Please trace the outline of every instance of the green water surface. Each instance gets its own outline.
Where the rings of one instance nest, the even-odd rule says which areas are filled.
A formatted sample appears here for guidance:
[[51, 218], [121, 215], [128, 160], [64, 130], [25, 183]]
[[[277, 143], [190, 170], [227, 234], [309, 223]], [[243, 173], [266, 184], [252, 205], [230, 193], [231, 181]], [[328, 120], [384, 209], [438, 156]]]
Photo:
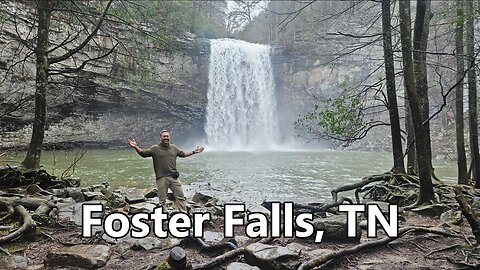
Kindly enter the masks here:
[[[224, 196], [232, 200], [258, 202], [265, 200], [293, 201], [297, 202], [320, 201], [330, 198], [330, 190], [339, 186], [356, 182], [369, 175], [382, 173], [387, 171], [391, 168], [392, 158], [390, 153], [380, 152], [356, 152], [325, 150], [309, 151], [234, 152], [211, 152], [207, 149], [204, 153], [185, 158], [177, 158], [177, 166], [181, 175], [180, 179], [184, 183], [209, 183], [213, 190], [220, 196]], [[151, 159], [138, 156], [132, 148], [119, 150], [88, 150], [68, 173], [81, 179], [83, 186], [107, 182], [115, 188], [124, 188], [142, 192], [154, 188], [154, 176]], [[80, 155], [80, 151], [70, 150], [68, 151], [47, 151], [43, 153], [42, 164], [49, 173], [60, 176]], [[441, 179], [453, 183], [456, 176], [456, 163], [452, 161], [434, 161], [437, 176]], [[1, 165], [19, 163], [23, 158], [23, 152], [3, 158]]]

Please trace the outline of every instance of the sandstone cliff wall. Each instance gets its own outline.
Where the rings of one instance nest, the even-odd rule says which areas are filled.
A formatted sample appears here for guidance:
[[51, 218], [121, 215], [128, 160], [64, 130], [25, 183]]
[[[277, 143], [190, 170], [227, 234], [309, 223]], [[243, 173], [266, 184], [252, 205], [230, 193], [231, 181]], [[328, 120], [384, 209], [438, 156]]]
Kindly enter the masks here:
[[[146, 38], [137, 33], [124, 32], [120, 27], [112, 31], [121, 39], [122, 45], [113, 55], [88, 65], [76, 78], [58, 77], [52, 81], [47, 98], [47, 128], [45, 142], [47, 146], [57, 145], [118, 146], [125, 145], [127, 136], [136, 137], [142, 145], [148, 145], [158, 142], [158, 132], [165, 128], [171, 130], [179, 144], [190, 137], [201, 135], [203, 131], [207, 86], [209, 44], [208, 40], [196, 39], [192, 36], [186, 36], [182, 41], [188, 49], [182, 52], [173, 52], [158, 47], [148, 42]], [[0, 53], [1, 82], [0, 89], [0, 148], [24, 147], [29, 143], [34, 104], [33, 99], [35, 83], [35, 55], [28, 55], [29, 51], [22, 47], [16, 36], [29, 32], [28, 24], [34, 19], [32, 8], [18, 3], [8, 3], [1, 8], [5, 18], [0, 31], [0, 43], [3, 48]], [[98, 44], [108, 49], [113, 44], [111, 39], [100, 36], [95, 41], [97, 46], [92, 46], [78, 56], [77, 61], [98, 49]], [[22, 20], [15, 20], [7, 14], [17, 13]], [[26, 59], [10, 69], [11, 64]], [[9, 107], [15, 110], [7, 113]], [[63, 66], [72, 65], [68, 61]], [[55, 37], [55, 31], [51, 34]]]

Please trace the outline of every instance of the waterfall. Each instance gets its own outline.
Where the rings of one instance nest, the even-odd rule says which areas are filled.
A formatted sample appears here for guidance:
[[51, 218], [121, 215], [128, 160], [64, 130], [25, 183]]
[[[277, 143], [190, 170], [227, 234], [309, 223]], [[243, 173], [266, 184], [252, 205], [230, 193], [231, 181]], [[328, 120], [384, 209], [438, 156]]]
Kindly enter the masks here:
[[209, 86], [207, 95], [208, 99], [205, 130], [207, 137], [207, 144], [210, 149], [231, 151], [242, 150], [271, 150], [280, 144], [281, 135], [279, 129], [276, 97], [272, 65], [270, 60], [271, 46], [255, 44], [237, 40], [227, 39], [211, 40], [209, 71]]

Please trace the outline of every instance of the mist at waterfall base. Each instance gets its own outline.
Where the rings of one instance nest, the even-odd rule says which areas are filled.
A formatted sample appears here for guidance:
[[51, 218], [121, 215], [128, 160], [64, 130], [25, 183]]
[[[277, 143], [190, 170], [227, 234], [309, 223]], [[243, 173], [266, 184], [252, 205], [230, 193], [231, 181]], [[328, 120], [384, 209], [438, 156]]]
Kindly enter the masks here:
[[[280, 117], [280, 110], [276, 93], [277, 92], [271, 58], [272, 48], [267, 45], [249, 43], [244, 41], [228, 39], [211, 40], [209, 71], [209, 86], [207, 96], [206, 121], [204, 126], [206, 137], [205, 142], [206, 148], [212, 151], [263, 151], [296, 150], [304, 149], [307, 147], [295, 138], [293, 122]], [[282, 105], [282, 115], [285, 115], [287, 109]]]

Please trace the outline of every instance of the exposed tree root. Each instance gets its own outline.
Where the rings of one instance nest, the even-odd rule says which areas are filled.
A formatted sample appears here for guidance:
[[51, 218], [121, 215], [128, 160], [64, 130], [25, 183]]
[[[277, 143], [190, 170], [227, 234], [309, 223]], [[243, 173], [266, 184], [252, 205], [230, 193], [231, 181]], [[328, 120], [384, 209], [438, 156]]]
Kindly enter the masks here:
[[23, 235], [28, 235], [32, 233], [35, 233], [36, 225], [30, 214], [29, 214], [23, 206], [19, 205], [20, 206], [15, 207], [15, 213], [18, 213], [19, 215], [22, 219], [22, 226], [13, 232], [5, 236], [1, 237], [0, 238], [0, 244], [6, 243], [11, 241]]
[[294, 209], [299, 212], [306, 212], [303, 210], [307, 210], [312, 213], [318, 213], [323, 214], [326, 212], [332, 213], [334, 214], [338, 214], [338, 212], [336, 208], [341, 204], [347, 202], [353, 205], [353, 201], [349, 198], [345, 197], [341, 197], [338, 201], [320, 206], [319, 206], [304, 204], [295, 203], [294, 205]]
[[11, 256], [12, 255], [9, 251], [8, 253], [8, 250], [5, 249], [1, 247], [0, 246], [0, 251], [7, 255], [7, 256]]
[[422, 205], [422, 203], [418, 200], [417, 199], [414, 203], [401, 208], [402, 211], [406, 211], [411, 210], [417, 207]]
[[[357, 253], [361, 251], [385, 245], [399, 238], [384, 237], [380, 239], [363, 243], [352, 247], [329, 252], [318, 258], [313, 259], [307, 262], [302, 263], [297, 270], [303, 270], [312, 269], [320, 266], [333, 259], [339, 258]], [[456, 236], [444, 231], [439, 230], [431, 228], [419, 227], [407, 227], [399, 229], [399, 237], [400, 237], [410, 232], [419, 232], [439, 234], [441, 235]]]
[[[301, 264], [298, 270], [303, 270], [315, 268], [333, 259], [349, 255], [351, 255], [364, 250], [385, 245], [399, 238], [393, 238], [386, 237], [381, 239], [360, 244], [353, 247], [330, 252], [320, 257]], [[234, 249], [214, 258], [209, 262], [193, 266], [194, 270], [212, 269], [225, 262], [245, 253], [245, 247], [239, 247], [241, 248]], [[410, 232], [417, 232], [430, 233], [448, 236], [461, 237], [454, 234], [444, 231], [432, 228], [420, 227], [407, 227], [399, 229], [399, 237], [400, 237]], [[268, 243], [274, 238], [269, 238], [258, 241], [262, 243]]]
[[380, 175], [375, 175], [363, 178], [362, 181], [354, 184], [344, 186], [334, 189], [331, 191], [332, 197], [334, 203], [337, 202], [337, 197], [339, 192], [349, 191], [352, 190], [361, 188], [369, 184], [374, 182], [385, 181], [389, 180], [392, 176], [391, 174], [384, 174]]
[[50, 211], [54, 208], [54, 205], [50, 202], [46, 202], [48, 203], [42, 203], [35, 211], [32, 215], [32, 217], [35, 221], [41, 223], [39, 224], [44, 224], [49, 222], [49, 215]]
[[14, 207], [20, 205], [31, 211], [35, 211], [42, 205], [48, 205], [48, 206], [53, 208], [54, 204], [50, 201], [46, 199], [36, 198], [11, 197], [0, 197], [0, 204], [1, 202], [12, 205]]
[[476, 240], [477, 245], [480, 244], [480, 218], [478, 214], [473, 210], [471, 206], [466, 200], [462, 192], [458, 186], [455, 186], [453, 189], [455, 193], [457, 202], [460, 206], [462, 214], [464, 215], [470, 225], [471, 228], [474, 236]]
[[0, 186], [13, 188], [20, 187], [24, 187], [29, 185], [36, 184], [42, 189], [54, 188], [77, 187], [80, 185], [80, 182], [74, 179], [63, 179], [57, 180], [57, 178], [48, 174], [45, 170], [37, 170], [28, 171], [20, 167], [9, 167], [0, 167]]
[[458, 261], [448, 257], [446, 259], [451, 263], [455, 264], [463, 268], [459, 268], [461, 269], [479, 269], [480, 265], [480, 264], [474, 264], [468, 263], [464, 261]]
[[242, 247], [232, 250], [214, 258], [209, 262], [193, 266], [193, 270], [207, 269], [211, 269], [217, 266], [226, 261], [238, 256], [243, 255], [245, 251], [245, 247]]
[[461, 246], [463, 244], [455, 244], [439, 249], [430, 251], [426, 256], [427, 257], [435, 253], [436, 253], [448, 250]]
[[[209, 262], [193, 266], [193, 270], [210, 269], [214, 268], [228, 260], [230, 260], [245, 253], [245, 247], [241, 247], [234, 249], [214, 258]], [[270, 243], [274, 238], [270, 236], [270, 237], [262, 239], [258, 242], [265, 244]], [[282, 225], [282, 229], [283, 231], [283, 227]]]
[[8, 213], [4, 216], [0, 218], [0, 222], [9, 218], [13, 215], [14, 211], [15, 211], [12, 205], [8, 203], [1, 201], [0, 202], [0, 209], [5, 209], [7, 212]]
[[389, 183], [391, 184], [400, 185], [407, 184], [414, 185], [418, 187], [419, 185], [419, 180], [418, 176], [414, 175], [405, 174], [401, 174], [391, 180], [394, 180]]
[[[355, 196], [358, 203], [359, 201], [359, 194], [365, 192], [369, 193], [374, 192], [375, 194], [370, 196], [377, 199], [390, 198], [401, 196], [406, 197], [401, 202], [413, 201], [411, 197], [405, 195], [407, 190], [418, 189], [418, 178], [407, 175], [396, 175], [388, 173], [380, 175], [376, 175], [364, 178], [361, 182], [354, 184], [345, 186], [332, 190], [333, 203], [323, 205], [295, 204], [294, 206], [295, 210], [301, 209], [316, 213], [329, 212], [335, 212], [334, 208], [346, 201], [353, 202], [347, 198], [338, 198], [338, 193], [345, 191], [355, 190]], [[406, 227], [399, 229], [398, 238], [391, 238], [387, 237], [359, 244], [352, 247], [329, 252], [318, 258], [302, 263], [298, 269], [303, 270], [318, 267], [334, 259], [354, 254], [359, 252], [365, 250], [386, 245], [391, 242], [408, 233], [429, 233], [453, 237], [461, 237], [459, 236], [436, 228], [416, 227]], [[211, 269], [217, 267], [221, 264], [245, 253], [245, 248], [241, 247], [230, 251], [211, 260], [210, 262], [194, 266], [193, 269]], [[420, 205], [416, 201], [411, 207]], [[384, 181], [373, 185], [368, 184]], [[446, 189], [440, 189], [443, 191], [449, 191]], [[437, 186], [442, 186], [442, 183]]]
[[203, 239], [194, 237], [193, 236], [189, 239], [200, 245], [201, 249], [201, 252], [210, 252], [219, 251], [227, 249], [232, 250], [236, 249], [237, 247], [234, 243], [230, 242], [222, 242], [214, 244], [211, 245], [206, 243]]
[[[383, 201], [403, 206], [402, 210], [410, 210], [423, 204], [428, 203], [433, 203], [441, 200], [444, 193], [449, 193], [450, 189], [448, 186], [442, 183], [435, 183], [434, 188], [436, 189], [434, 202], [418, 202], [418, 198], [419, 180], [417, 176], [405, 174], [395, 174], [388, 173], [380, 175], [375, 175], [363, 178], [362, 182], [338, 188], [332, 191], [333, 199], [336, 199], [336, 193], [340, 191], [355, 190], [355, 198], [357, 203], [360, 203], [360, 193], [364, 193], [363, 198], [368, 198], [377, 201]], [[375, 182], [381, 182], [383, 179], [383, 182], [370, 185], [368, 184]]]

